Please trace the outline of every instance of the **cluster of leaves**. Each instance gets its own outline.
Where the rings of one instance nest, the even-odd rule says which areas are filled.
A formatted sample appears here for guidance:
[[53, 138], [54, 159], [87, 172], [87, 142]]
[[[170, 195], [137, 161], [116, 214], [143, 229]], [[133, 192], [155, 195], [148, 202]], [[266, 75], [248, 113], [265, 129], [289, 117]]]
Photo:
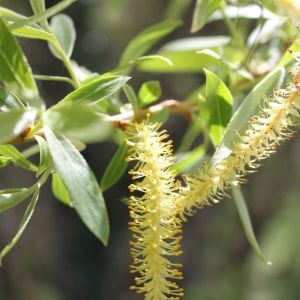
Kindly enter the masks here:
[[[2, 168], [11, 163], [36, 174], [37, 181], [28, 188], [0, 189], [0, 212], [13, 207], [30, 197], [30, 202], [14, 238], [0, 253], [0, 258], [4, 257], [20, 238], [34, 210], [42, 186], [50, 177], [54, 195], [64, 203], [75, 209], [84, 223], [103, 243], [107, 244], [109, 236], [109, 221], [102, 192], [114, 186], [127, 169], [126, 157], [128, 146], [124, 144], [123, 124], [132, 120], [137, 121], [146, 117], [164, 123], [173, 110], [189, 117], [191, 121], [178, 150], [178, 161], [173, 167], [182, 172], [195, 170], [206, 156], [211, 143], [216, 149], [215, 158], [222, 157], [224, 146], [230, 147], [236, 137], [236, 132], [245, 130], [252, 115], [258, 111], [263, 95], [268, 95], [277, 86], [283, 83], [286, 78], [285, 68], [293, 62], [293, 55], [299, 51], [299, 40], [287, 46], [288, 41], [295, 36], [295, 27], [286, 16], [277, 16], [280, 9], [267, 0], [260, 5], [248, 3], [243, 6], [228, 5], [222, 0], [198, 0], [195, 7], [191, 31], [195, 33], [211, 22], [225, 23], [230, 34], [221, 36], [195, 36], [169, 42], [152, 55], [146, 55], [153, 45], [178, 28], [182, 23], [179, 19], [188, 8], [189, 1], [170, 1], [165, 20], [143, 31], [130, 42], [115, 69], [103, 74], [83, 72], [71, 58], [76, 38], [76, 33], [72, 19], [61, 11], [76, 1], [65, 0], [47, 9], [43, 0], [30, 0], [33, 15], [28, 17], [0, 6], [0, 167]], [[160, 73], [200, 73], [204, 70], [206, 79], [205, 84], [201, 84], [182, 101], [153, 103], [161, 98], [161, 86], [156, 80], [143, 83], [137, 94], [128, 83], [133, 67], [141, 72]], [[36, 39], [48, 43], [50, 50], [55, 57], [61, 60], [69, 73], [68, 77], [33, 74], [17, 38]], [[110, 162], [99, 183], [79, 151], [88, 143], [105, 141], [113, 136], [119, 147]], [[36, 84], [37, 80], [61, 81], [72, 86], [73, 91], [47, 110]], [[246, 206], [241, 191], [235, 191], [234, 198], [249, 240], [258, 254], [262, 257], [254, 236]], [[130, 107], [125, 113], [119, 96], [122, 91]], [[26, 151], [17, 150], [15, 143], [29, 142]], [[203, 143], [197, 147], [191, 148], [198, 135], [203, 135]], [[35, 165], [29, 158], [37, 153], [40, 157], [39, 165]], [[253, 20], [258, 22], [253, 28]]]

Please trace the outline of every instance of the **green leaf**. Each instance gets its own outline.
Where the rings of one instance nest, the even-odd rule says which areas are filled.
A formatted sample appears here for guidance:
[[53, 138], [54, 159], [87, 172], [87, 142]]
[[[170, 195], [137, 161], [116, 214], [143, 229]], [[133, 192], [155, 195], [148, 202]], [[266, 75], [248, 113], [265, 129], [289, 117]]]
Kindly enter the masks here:
[[63, 0], [65, 1], [61, 1], [55, 5], [54, 5], [46, 10], [36, 14], [30, 17], [27, 17], [10, 25], [9, 28], [13, 30], [14, 29], [27, 25], [30, 25], [39, 22], [43, 25], [43, 21], [57, 14], [69, 6], [73, 3], [77, 1], [75, 0]]
[[138, 95], [141, 102], [142, 106], [150, 104], [157, 100], [161, 95], [161, 89], [160, 85], [158, 81], [150, 81], [143, 83], [139, 91]]
[[[125, 50], [121, 58], [119, 63], [119, 67], [126, 65], [130, 62], [135, 60], [144, 54], [156, 43], [164, 37], [169, 34], [182, 24], [182, 22], [177, 20], [167, 20], [152, 26], [143, 31], [134, 38], [129, 44]], [[132, 68], [128, 67], [121, 73], [128, 74]]]
[[16, 148], [12, 145], [0, 145], [0, 154], [11, 158], [14, 163], [19, 166], [30, 171], [36, 172], [38, 171], [38, 167], [36, 166], [30, 161]]
[[193, 15], [192, 25], [191, 32], [194, 33], [200, 30], [205, 24], [208, 19], [215, 10], [219, 8], [222, 2], [222, 0], [197, 0]]
[[27, 226], [31, 218], [35, 208], [39, 195], [39, 190], [37, 187], [33, 195], [30, 203], [27, 208], [19, 226], [18, 230], [16, 234], [9, 244], [0, 252], [0, 266], [1, 264], [1, 260], [15, 245], [20, 238]]
[[230, 65], [214, 51], [211, 49], [206, 49], [207, 47], [216, 48], [221, 47], [229, 43], [230, 39], [226, 36], [222, 36], [218, 37], [209, 37], [193, 38], [181, 39], [167, 44], [163, 47], [157, 53], [159, 57], [164, 57], [169, 63], [159, 59], [146, 60], [138, 61], [138, 69], [145, 72], [181, 73], [185, 72], [192, 73], [199, 73], [204, 68], [214, 65], [225, 64], [223, 63]]
[[45, 115], [45, 121], [54, 131], [63, 133], [63, 134], [72, 139], [78, 140], [87, 143], [93, 142], [97, 142], [103, 140], [107, 138], [111, 132], [111, 126], [103, 118], [103, 117], [95, 112], [94, 108], [88, 105], [80, 103], [69, 103], [65, 105], [55, 106], [47, 111]]
[[240, 106], [234, 114], [229, 123], [224, 134], [221, 142], [219, 146], [216, 150], [212, 158], [212, 163], [218, 162], [220, 160], [224, 159], [231, 154], [234, 143], [238, 138], [236, 131], [242, 134], [247, 128], [249, 123], [249, 119], [260, 109], [261, 102], [265, 96], [273, 92], [274, 86], [278, 87], [282, 82], [285, 76], [285, 72], [284, 68], [280, 67], [275, 69], [270, 73], [255, 86], [250, 92], [244, 100]]
[[132, 87], [128, 84], [126, 84], [123, 86], [123, 90], [128, 100], [132, 106], [134, 112], [136, 113], [139, 109], [139, 100], [135, 92]]
[[11, 208], [17, 205], [27, 198], [28, 196], [32, 194], [33, 190], [30, 188], [17, 188], [19, 189], [14, 189], [0, 190], [0, 212], [2, 212]]
[[34, 27], [28, 26], [23, 26], [12, 30], [12, 33], [17, 36], [20, 37], [32, 39], [36, 39], [48, 41], [48, 42], [53, 43], [55, 42], [55, 36], [52, 34], [43, 30]]
[[0, 144], [2, 144], [6, 143], [10, 141], [15, 137], [21, 134], [34, 120], [36, 116], [36, 112], [32, 110], [20, 109], [16, 110], [14, 110], [6, 112], [0, 112], [0, 122], [1, 126], [0, 137]]
[[232, 191], [233, 197], [239, 216], [244, 229], [245, 234], [250, 244], [258, 257], [263, 261], [268, 264], [271, 264], [271, 262], [267, 261], [262, 252], [259, 246], [254, 233], [251, 221], [246, 203], [243, 195], [240, 189], [236, 187], [232, 187]]
[[116, 92], [129, 80], [129, 77], [123, 76], [101, 76], [96, 79], [81, 86], [77, 89], [66, 96], [59, 104], [59, 105], [68, 101], [78, 101], [82, 103], [86, 102], [95, 103], [102, 101]]
[[205, 70], [206, 78], [206, 104], [210, 113], [210, 116], [208, 124], [210, 132], [210, 136], [212, 141], [215, 146], [219, 144], [224, 134], [227, 125], [232, 115], [232, 109], [233, 101], [232, 96], [229, 90], [222, 80], [216, 75], [208, 70]]
[[54, 165], [56, 170], [60, 176], [69, 194], [75, 209], [84, 223], [91, 231], [98, 238], [106, 245], [107, 245], [109, 234], [109, 228], [108, 217], [104, 200], [95, 177], [84, 158], [82, 157], [80, 153], [72, 144], [72, 143], [60, 134], [53, 132], [49, 127], [44, 127], [45, 135], [47, 140]]
[[237, 139], [236, 130], [238, 130], [241, 134], [248, 127], [248, 123], [250, 118], [260, 109], [260, 106], [264, 97], [269, 95], [273, 93], [273, 89], [281, 85], [285, 77], [285, 72], [284, 68], [280, 67], [275, 69], [271, 72], [254, 87], [249, 93], [240, 106], [234, 114], [228, 125], [225, 133], [223, 137], [222, 144], [227, 147], [231, 148], [232, 142]]
[[118, 149], [110, 161], [108, 167], [107, 167], [101, 180], [100, 187], [102, 191], [104, 191], [108, 189], [116, 183], [117, 183], [122, 176], [125, 172], [127, 168], [128, 162], [127, 163], [126, 158], [128, 155], [128, 145], [124, 142]]
[[173, 0], [169, 1], [166, 11], [165, 18], [168, 19], [181, 19], [184, 15], [188, 9], [191, 2], [191, 0]]
[[12, 160], [11, 157], [4, 156], [0, 156], [0, 168], [4, 167], [5, 166]]
[[55, 197], [63, 203], [68, 206], [73, 207], [73, 204], [70, 198], [68, 191], [63, 182], [59, 174], [55, 172], [55, 173], [52, 174], [52, 191]]
[[45, 139], [37, 135], [36, 134], [35, 138], [38, 143], [40, 155], [40, 160], [37, 175], [39, 175], [43, 173], [47, 168], [48, 167], [51, 160], [50, 152], [49, 151], [48, 144], [45, 140]]
[[17, 96], [10, 93], [7, 88], [3, 87], [0, 87], [0, 110], [3, 110], [1, 111], [6, 112], [12, 110], [24, 109], [25, 107], [25, 106], [22, 102]]
[[4, 22], [0, 18], [0, 78], [9, 89], [15, 93], [20, 96], [25, 96], [27, 102], [31, 100], [31, 98], [37, 98], [38, 92], [31, 70], [26, 58], [21, 49], [15, 38], [12, 34], [8, 29]]
[[[67, 15], [63, 14], [59, 14], [59, 15], [54, 16], [51, 20], [50, 24], [52, 33], [55, 35], [61, 47], [69, 59], [71, 57], [73, 50], [76, 38], [76, 32], [74, 24], [72, 19]], [[51, 45], [50, 44], [50, 49], [53, 55], [60, 59], [61, 57]]]

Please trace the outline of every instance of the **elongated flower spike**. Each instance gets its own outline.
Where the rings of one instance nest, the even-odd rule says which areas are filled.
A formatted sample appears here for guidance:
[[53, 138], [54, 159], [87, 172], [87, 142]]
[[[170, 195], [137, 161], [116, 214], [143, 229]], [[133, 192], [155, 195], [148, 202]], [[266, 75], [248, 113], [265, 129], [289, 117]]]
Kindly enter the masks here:
[[133, 233], [133, 241], [130, 242], [133, 263], [131, 267], [131, 272], [138, 274], [135, 280], [136, 285], [131, 288], [140, 293], [145, 293], [145, 300], [154, 300], [179, 299], [183, 295], [183, 291], [174, 280], [182, 279], [182, 273], [178, 270], [182, 265], [170, 261], [169, 257], [177, 256], [182, 253], [179, 242], [180, 242], [182, 233], [182, 222], [179, 216], [178, 202], [179, 194], [179, 184], [175, 179], [176, 173], [169, 168], [175, 163], [172, 154], [172, 146], [171, 142], [166, 140], [168, 136], [166, 132], [160, 130], [160, 125], [151, 123], [144, 121], [145, 122], [129, 125], [127, 137], [127, 142], [131, 147], [131, 151], [128, 160], [137, 162], [130, 172], [134, 181], [129, 187], [130, 191], [136, 194], [130, 197], [129, 202], [130, 216], [132, 220], [129, 224], [129, 228]]
[[265, 159], [275, 152], [278, 146], [284, 141], [293, 135], [295, 124], [295, 118], [299, 116], [300, 102], [300, 67], [298, 66], [297, 70], [293, 76], [293, 82], [284, 89], [275, 90], [271, 98], [265, 98], [258, 114], [254, 116], [250, 119], [248, 127], [244, 134], [237, 133], [237, 140], [232, 146], [229, 153], [222, 158], [214, 161], [203, 170], [199, 175], [193, 176], [186, 175], [184, 178], [186, 183], [182, 191], [181, 217], [185, 220], [185, 215], [192, 215], [198, 207], [214, 202], [218, 202], [222, 198], [227, 195], [228, 189], [233, 185], [239, 185], [245, 181], [245, 177], [247, 173], [255, 171], [260, 165], [261, 161]]

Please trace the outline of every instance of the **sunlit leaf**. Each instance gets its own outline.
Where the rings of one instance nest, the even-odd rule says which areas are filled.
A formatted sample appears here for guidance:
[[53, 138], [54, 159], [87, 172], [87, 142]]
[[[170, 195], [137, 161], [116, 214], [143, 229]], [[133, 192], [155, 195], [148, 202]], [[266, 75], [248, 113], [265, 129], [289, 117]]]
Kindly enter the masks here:
[[[181, 21], [175, 20], [167, 20], [152, 26], [143, 31], [132, 40], [127, 47], [124, 52], [121, 58], [119, 63], [119, 67], [121, 67], [136, 59], [144, 54], [156, 43], [164, 37], [169, 34], [182, 24]], [[121, 71], [125, 74], [131, 71], [129, 67]]]
[[29, 102], [33, 98], [37, 98], [38, 92], [31, 70], [26, 58], [14, 36], [12, 34], [8, 29], [4, 22], [0, 18], [0, 80], [2, 80], [9, 89], [18, 95], [26, 97], [26, 101]]
[[98, 238], [106, 245], [108, 241], [109, 233], [109, 228], [108, 217], [104, 200], [101, 192], [95, 177], [84, 158], [83, 158], [78, 150], [74, 147], [70, 141], [60, 134], [56, 133], [56, 135], [50, 128], [46, 127], [44, 129], [46, 137], [55, 168], [62, 180], [68, 192], [75, 209], [84, 223], [91, 231]]
[[12, 145], [6, 144], [8, 145], [0, 145], [0, 154], [4, 155], [11, 158], [14, 163], [19, 166], [30, 171], [36, 172], [37, 170], [38, 172], [38, 167], [36, 166], [23, 155], [17, 148]]
[[[68, 16], [64, 14], [61, 14], [54, 16], [51, 20], [50, 24], [52, 32], [56, 37], [61, 47], [64, 51], [66, 54], [68, 58], [70, 58], [72, 54], [76, 38], [76, 31], [75, 29], [73, 20]], [[60, 55], [56, 53], [55, 49], [50, 45], [50, 49], [54, 56], [55, 56], [60, 59]]]
[[196, 32], [200, 30], [205, 24], [208, 19], [215, 10], [218, 9], [222, 2], [222, 0], [197, 0], [193, 15], [192, 25], [191, 32], [195, 33]]
[[215, 146], [219, 144], [222, 138], [233, 111], [232, 109], [233, 101], [230, 91], [225, 84], [217, 75], [213, 73], [208, 70], [205, 70], [206, 78], [206, 105], [209, 109], [210, 117], [208, 123], [209, 128], [210, 132], [210, 136], [212, 141]]
[[82, 85], [77, 89], [66, 96], [59, 104], [65, 103], [68, 101], [77, 101], [82, 103], [86, 102], [93, 103], [101, 101], [105, 99], [113, 94], [119, 90], [129, 79], [129, 77], [123, 76], [101, 76], [92, 81]]
[[160, 85], [158, 81], [150, 81], [143, 83], [139, 91], [138, 95], [141, 102], [142, 106], [150, 104], [157, 100], [161, 95], [161, 89]]
[[55, 106], [47, 111], [45, 115], [45, 120], [50, 127], [54, 130], [62, 133], [68, 137], [72, 139], [78, 140], [86, 143], [100, 141], [108, 137], [111, 131], [111, 128], [108, 123], [104, 121], [102, 116], [98, 115], [92, 107], [85, 104], [74, 102], [73, 104], [72, 102], [65, 105]]

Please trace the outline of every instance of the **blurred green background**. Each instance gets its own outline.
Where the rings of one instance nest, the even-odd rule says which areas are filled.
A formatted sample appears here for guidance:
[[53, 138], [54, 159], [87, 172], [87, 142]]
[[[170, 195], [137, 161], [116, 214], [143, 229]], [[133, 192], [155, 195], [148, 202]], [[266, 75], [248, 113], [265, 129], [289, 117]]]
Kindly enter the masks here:
[[[248, 177], [249, 183], [243, 187], [256, 234], [266, 258], [273, 262], [273, 266], [268, 266], [257, 258], [245, 238], [233, 201], [225, 200], [218, 205], [200, 210], [184, 227], [184, 236], [182, 244], [184, 254], [180, 259], [183, 264], [184, 279], [181, 285], [185, 287], [185, 300], [279, 300], [283, 299], [300, 300], [300, 240], [297, 235], [300, 224], [299, 186], [300, 170], [300, 138], [297, 134], [294, 139], [286, 143], [261, 167], [259, 172]], [[45, 188], [31, 222], [15, 249], [4, 259], [0, 272], [0, 299], [7, 300], [126, 300], [143, 298], [129, 291], [128, 286], [133, 283], [133, 276], [129, 274], [130, 260], [128, 242], [130, 235], [127, 229], [128, 212], [123, 200], [128, 194], [127, 187], [130, 179], [125, 175], [119, 184], [105, 193], [111, 225], [111, 237], [108, 247], [104, 247], [82, 224], [75, 212], [54, 199], [51, 194], [49, 185]], [[81, 0], [65, 11], [74, 20], [78, 36], [73, 57], [78, 63], [95, 72], [102, 73], [115, 67], [127, 43], [141, 30], [163, 19], [168, 0]], [[180, 99], [196, 87], [201, 75], [164, 75], [134, 73], [132, 84], [138, 87], [144, 80], [159, 79], [163, 87], [163, 99]], [[52, 56], [43, 42], [22, 40], [22, 45], [35, 74], [65, 74], [61, 63]], [[112, 142], [89, 146], [83, 153], [99, 179], [117, 146]], [[4, 246], [14, 234], [26, 205], [25, 203], [0, 215], [0, 247]], [[0, 188], [28, 185], [34, 179], [22, 170], [11, 167], [0, 173]], [[43, 83], [39, 86], [48, 105], [62, 98], [68, 91], [68, 87], [61, 83]], [[27, 1], [1, 0], [1, 5], [27, 15], [32, 14]], [[167, 39], [190, 36], [192, 5], [185, 15], [185, 25]], [[176, 146], [183, 132], [184, 121], [175, 119], [170, 122], [169, 129]], [[212, 34], [224, 29], [215, 26], [207, 29]], [[47, 7], [60, 1], [46, 1]]]

